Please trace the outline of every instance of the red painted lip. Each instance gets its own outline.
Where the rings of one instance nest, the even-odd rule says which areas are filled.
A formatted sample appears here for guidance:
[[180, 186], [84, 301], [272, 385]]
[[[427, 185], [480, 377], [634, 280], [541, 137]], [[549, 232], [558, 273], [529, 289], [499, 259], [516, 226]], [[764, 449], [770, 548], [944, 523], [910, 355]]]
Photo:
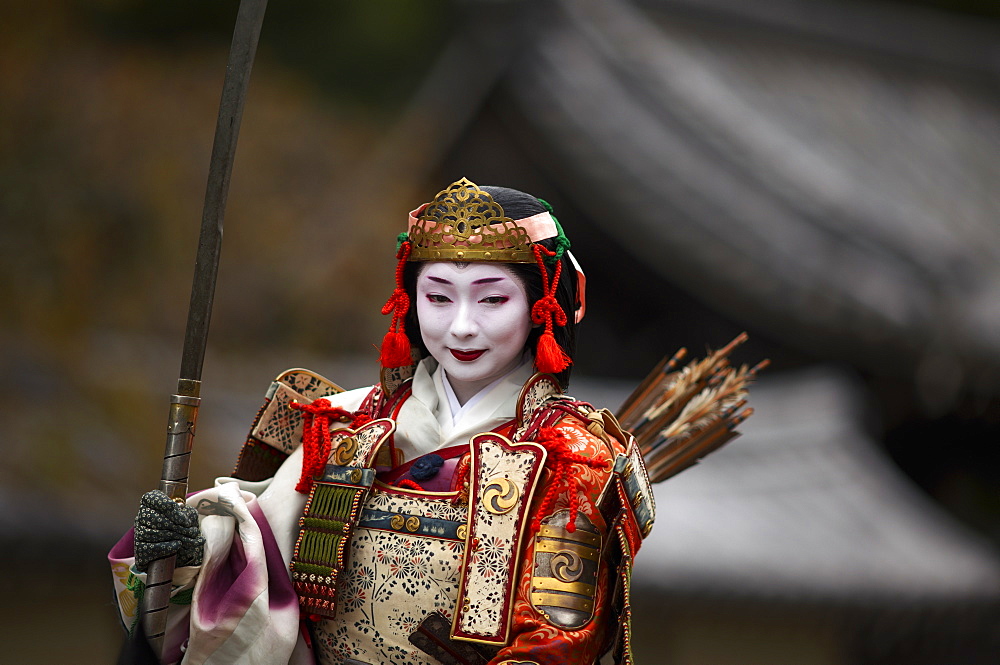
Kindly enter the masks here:
[[486, 350], [461, 351], [456, 349], [449, 349], [453, 356], [460, 361], [469, 362], [473, 361], [480, 357]]

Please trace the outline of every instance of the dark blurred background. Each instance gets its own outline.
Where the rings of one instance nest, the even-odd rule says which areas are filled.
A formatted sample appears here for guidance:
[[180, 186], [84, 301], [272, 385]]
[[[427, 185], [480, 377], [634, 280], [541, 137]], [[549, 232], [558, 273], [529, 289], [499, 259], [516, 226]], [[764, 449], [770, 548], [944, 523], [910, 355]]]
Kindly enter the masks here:
[[[457, 178], [521, 188], [552, 202], [588, 275], [588, 311], [576, 356], [574, 392], [613, 407], [659, 358], [684, 345], [697, 355], [748, 330], [752, 339], [735, 355], [738, 363], [770, 358], [744, 438], [704, 465], [658, 488], [660, 520], [636, 567], [637, 655], [645, 663], [838, 665], [996, 663], [1000, 646], [1000, 170], [1000, 7], [986, 0], [758, 0], [366, 1], [302, 1], [269, 5], [250, 89], [231, 187], [192, 481], [197, 488], [228, 472], [270, 378], [289, 366], [307, 366], [350, 388], [376, 379], [376, 352], [387, 322], [377, 312], [391, 289], [394, 241], [408, 211]], [[4, 652], [11, 662], [109, 662], [120, 638], [104, 552], [130, 524], [139, 494], [157, 484], [168, 396], [174, 389], [218, 99], [237, 3], [37, 0], [0, 7], [0, 346], [4, 464], [0, 472]]]

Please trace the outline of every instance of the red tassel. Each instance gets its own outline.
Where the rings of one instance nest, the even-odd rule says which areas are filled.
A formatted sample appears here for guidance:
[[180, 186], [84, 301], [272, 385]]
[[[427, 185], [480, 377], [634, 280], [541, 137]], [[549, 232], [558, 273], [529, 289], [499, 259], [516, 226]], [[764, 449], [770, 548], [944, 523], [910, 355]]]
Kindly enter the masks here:
[[391, 312], [393, 316], [389, 331], [383, 339], [380, 355], [380, 364], [386, 368], [406, 367], [412, 364], [411, 346], [408, 338], [405, 333], [405, 318], [409, 309], [409, 297], [405, 290], [403, 280], [403, 274], [406, 262], [410, 254], [412, 245], [408, 240], [401, 244], [397, 257], [398, 261], [395, 276], [396, 288], [382, 309], [383, 316]]
[[295, 490], [308, 495], [314, 483], [314, 479], [324, 468], [330, 453], [331, 443], [330, 425], [332, 418], [344, 422], [349, 422], [356, 416], [339, 407], [332, 407], [328, 399], [320, 398], [308, 404], [290, 402], [289, 407], [303, 412], [304, 419], [303, 430], [303, 459], [301, 475]]
[[396, 330], [391, 330], [384, 336], [381, 348], [380, 359], [381, 366], [389, 368], [402, 367], [409, 366], [412, 362], [410, 341], [405, 332]]
[[544, 324], [545, 328], [536, 345], [535, 361], [536, 369], [542, 373], [556, 374], [566, 369], [572, 363], [571, 359], [555, 340], [553, 332], [554, 323], [564, 327], [567, 323], [567, 316], [555, 298], [555, 294], [561, 272], [561, 264], [557, 262], [551, 285], [545, 265], [543, 255], [554, 256], [555, 253], [536, 244], [533, 248], [543, 284], [543, 297], [534, 303], [531, 314], [532, 322], [539, 326]]
[[575, 532], [579, 506], [580, 492], [583, 484], [579, 477], [579, 471], [571, 467], [575, 464], [595, 469], [605, 468], [606, 462], [602, 460], [584, 456], [573, 452], [570, 446], [570, 442], [564, 433], [555, 427], [542, 427], [536, 442], [545, 447], [548, 453], [545, 464], [550, 473], [551, 479], [540, 504], [531, 523], [531, 533], [537, 533], [540, 529], [542, 519], [550, 515], [560, 495], [566, 496], [569, 512], [566, 530], [570, 533]]
[[572, 363], [569, 357], [556, 341], [551, 331], [546, 331], [540, 336], [536, 347], [535, 362], [537, 370], [542, 373], [556, 374], [566, 369]]

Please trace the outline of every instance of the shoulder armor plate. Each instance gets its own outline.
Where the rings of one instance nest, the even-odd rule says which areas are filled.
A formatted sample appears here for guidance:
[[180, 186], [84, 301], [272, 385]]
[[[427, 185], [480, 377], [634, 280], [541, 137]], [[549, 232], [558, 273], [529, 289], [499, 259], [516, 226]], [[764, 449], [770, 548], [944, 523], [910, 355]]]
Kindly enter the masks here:
[[609, 528], [621, 527], [628, 538], [629, 548], [633, 556], [638, 550], [642, 541], [651, 531], [655, 518], [655, 502], [651, 486], [642, 456], [634, 439], [631, 439], [627, 451], [616, 456], [612, 473], [598, 502], [600, 510]]
[[233, 476], [247, 481], [259, 481], [271, 477], [286, 458], [301, 443], [303, 424], [302, 412], [292, 410], [288, 406], [291, 401], [310, 402], [317, 398], [343, 392], [341, 388], [320, 375], [305, 369], [296, 368], [283, 371], [269, 386], [263, 405], [258, 413], [239, 456]]
[[292, 452], [302, 441], [303, 418], [302, 412], [290, 409], [289, 404], [293, 401], [308, 403], [320, 397], [343, 392], [343, 389], [318, 374], [302, 369], [291, 369], [280, 374], [272, 383], [266, 395], [267, 404], [251, 431], [251, 436], [287, 454]]
[[587, 624], [593, 618], [602, 541], [601, 534], [585, 514], [577, 514], [574, 532], [568, 531], [569, 510], [561, 510], [544, 520], [535, 538], [534, 553], [534, 565], [530, 597], [532, 606], [543, 615], [548, 622], [557, 627], [568, 630], [576, 630]]

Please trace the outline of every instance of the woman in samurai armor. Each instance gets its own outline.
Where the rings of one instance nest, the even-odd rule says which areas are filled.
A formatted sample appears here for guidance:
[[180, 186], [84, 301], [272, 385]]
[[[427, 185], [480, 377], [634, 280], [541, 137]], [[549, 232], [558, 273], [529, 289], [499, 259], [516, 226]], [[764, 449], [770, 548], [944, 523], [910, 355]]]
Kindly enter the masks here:
[[184, 663], [515, 664], [592, 664], [613, 648], [618, 662], [630, 662], [628, 584], [633, 555], [652, 524], [652, 503], [642, 459], [610, 413], [565, 396], [577, 323], [584, 312], [584, 282], [565, 235], [546, 202], [514, 189], [478, 186], [462, 178], [410, 214], [407, 231], [399, 236], [395, 290], [383, 310], [393, 318], [381, 348], [382, 377], [376, 386], [346, 392], [307, 370], [287, 370], [271, 385], [233, 474], [178, 506], [157, 491], [144, 495], [133, 536], [127, 536], [110, 552], [123, 619], [133, 626], [149, 560], [178, 553], [163, 661]]

